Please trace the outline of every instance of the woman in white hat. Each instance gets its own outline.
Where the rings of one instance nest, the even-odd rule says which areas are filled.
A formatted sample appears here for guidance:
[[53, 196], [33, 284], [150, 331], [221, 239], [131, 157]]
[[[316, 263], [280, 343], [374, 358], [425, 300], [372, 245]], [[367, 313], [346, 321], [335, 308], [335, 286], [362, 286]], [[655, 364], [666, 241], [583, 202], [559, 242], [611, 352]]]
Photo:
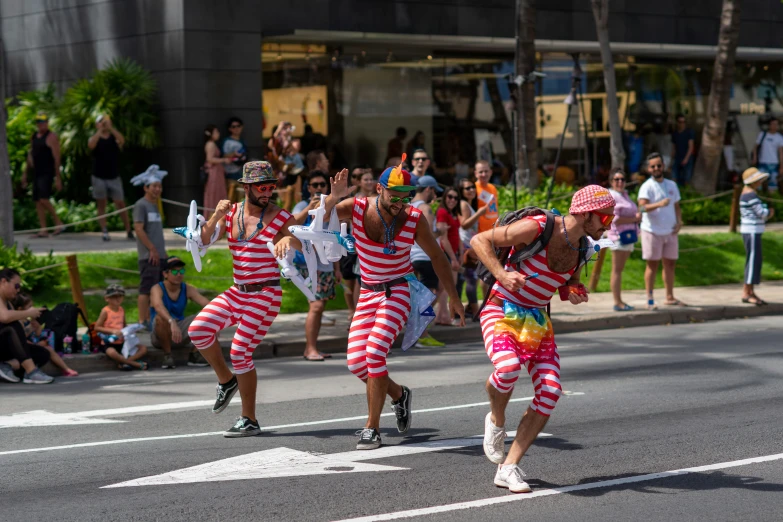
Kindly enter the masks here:
[[768, 304], [754, 294], [754, 285], [760, 284], [762, 263], [762, 247], [761, 236], [765, 228], [765, 222], [774, 215], [774, 209], [770, 209], [761, 200], [757, 194], [757, 190], [770, 175], [760, 171], [756, 168], [752, 167], [743, 172], [742, 178], [745, 186], [740, 197], [740, 213], [741, 221], [740, 232], [743, 238], [746, 252], [746, 261], [742, 302], [759, 306]]

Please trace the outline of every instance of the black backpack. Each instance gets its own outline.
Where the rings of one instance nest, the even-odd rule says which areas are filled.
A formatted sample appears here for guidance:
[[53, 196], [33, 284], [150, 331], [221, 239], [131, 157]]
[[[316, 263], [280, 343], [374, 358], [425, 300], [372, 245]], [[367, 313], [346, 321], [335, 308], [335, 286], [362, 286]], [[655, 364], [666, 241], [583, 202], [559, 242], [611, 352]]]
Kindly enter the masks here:
[[[505, 267], [509, 262], [515, 265], [538, 254], [547, 246], [553, 234], [555, 222], [555, 213], [536, 207], [526, 207], [522, 209], [507, 213], [493, 224], [493, 233], [496, 226], [505, 226], [527, 217], [542, 215], [547, 216], [544, 230], [533, 242], [518, 251], [509, 259], [511, 247], [495, 248], [495, 253], [501, 265]], [[479, 261], [476, 270], [476, 276], [491, 288], [497, 280], [488, 269]], [[587, 253], [587, 238], [583, 236], [580, 240], [579, 248], [584, 250], [583, 259], [581, 259], [578, 266], [586, 264], [588, 260]], [[480, 314], [489, 299], [489, 292], [488, 292], [476, 316]]]
[[80, 315], [86, 324], [89, 324], [84, 313], [76, 303], [60, 303], [53, 309], [42, 314], [41, 321], [46, 327], [54, 333], [54, 349], [59, 352], [63, 352], [63, 341], [66, 336], [73, 337], [72, 348], [74, 353], [79, 352], [81, 345], [81, 340], [77, 338], [77, 324], [78, 318]]

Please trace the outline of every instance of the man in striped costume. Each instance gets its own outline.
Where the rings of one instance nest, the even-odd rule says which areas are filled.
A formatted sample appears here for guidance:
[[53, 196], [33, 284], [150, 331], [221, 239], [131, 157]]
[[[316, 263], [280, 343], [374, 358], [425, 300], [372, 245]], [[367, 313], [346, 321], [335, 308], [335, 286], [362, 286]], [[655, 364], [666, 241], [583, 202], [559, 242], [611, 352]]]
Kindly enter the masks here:
[[[582, 237], [589, 236], [597, 241], [608, 228], [613, 220], [614, 200], [608, 190], [592, 184], [574, 194], [568, 217], [556, 216], [551, 238], [546, 247], [537, 254], [514, 265], [509, 262], [502, 266], [495, 253], [495, 248], [512, 247], [510, 259], [515, 251], [533, 243], [545, 229], [546, 215], [531, 216], [476, 235], [470, 242], [480, 260], [497, 280], [491, 289], [489, 298], [480, 316], [486, 351], [496, 369], [485, 384], [490, 400], [491, 410], [485, 418], [484, 451], [489, 460], [499, 466], [493, 483], [517, 493], [531, 491], [518, 464], [525, 453], [545, 425], [561, 393], [559, 359], [550, 321], [543, 310], [560, 287], [573, 305], [588, 301], [587, 292], [579, 281], [581, 266], [586, 262], [585, 249], [580, 247]], [[523, 365], [527, 369], [535, 390], [535, 397], [522, 418], [509, 453], [505, 456], [505, 410]], [[516, 322], [521, 315], [527, 318], [522, 327]]]
[[386, 358], [393, 343], [407, 322], [411, 309], [411, 293], [407, 279], [413, 272], [410, 257], [411, 248], [415, 241], [431, 259], [436, 273], [448, 293], [451, 316], [458, 315], [464, 327], [464, 309], [452, 278], [450, 263], [437, 243], [426, 219], [420, 219], [423, 213], [409, 205], [415, 187], [408, 172], [400, 166], [388, 168], [383, 172], [376, 187], [377, 197], [350, 198], [338, 203], [342, 197], [349, 194], [346, 171], [339, 173], [332, 181], [332, 191], [326, 202], [327, 215], [335, 207], [340, 221], [351, 219], [361, 271], [361, 292], [349, 333], [347, 359], [349, 370], [366, 384], [369, 415], [364, 427], [358, 432], [359, 438], [357, 449], [363, 450], [381, 447], [380, 418], [386, 395], [390, 395], [399, 433], [407, 432], [411, 424], [411, 389], [398, 384], [389, 378], [386, 366]]
[[[282, 298], [278, 262], [266, 246], [268, 241], [275, 243], [276, 255], [281, 258], [290, 247], [301, 250], [301, 243], [289, 233], [288, 227], [295, 224], [291, 215], [271, 202], [277, 181], [270, 164], [264, 160], [244, 164], [242, 178], [237, 181], [245, 186], [245, 200], [241, 203], [232, 205], [228, 200], [220, 201], [210, 219], [203, 227], [201, 236], [204, 244], [208, 244], [216, 228], [220, 226], [220, 235], [228, 233], [228, 244], [232, 255], [234, 285], [211, 301], [195, 318], [188, 330], [191, 341], [213, 368], [218, 378], [217, 399], [212, 411], [219, 414], [227, 407], [235, 393], [239, 390], [242, 402], [242, 414], [234, 426], [224, 433], [225, 437], [240, 437], [258, 435], [261, 430], [255, 414], [257, 377], [252, 358], [253, 351], [261, 342], [279, 311]], [[228, 368], [218, 341], [218, 332], [233, 325], [238, 326], [229, 352], [234, 372]]]

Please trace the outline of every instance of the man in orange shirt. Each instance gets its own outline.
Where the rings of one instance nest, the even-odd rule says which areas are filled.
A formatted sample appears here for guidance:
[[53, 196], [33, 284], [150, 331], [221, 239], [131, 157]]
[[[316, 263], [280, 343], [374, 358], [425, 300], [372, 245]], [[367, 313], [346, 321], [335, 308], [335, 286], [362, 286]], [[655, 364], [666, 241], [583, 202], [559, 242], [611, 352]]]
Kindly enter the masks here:
[[479, 208], [489, 204], [489, 209], [478, 219], [478, 232], [480, 233], [491, 229], [498, 218], [497, 194], [498, 194], [496, 187], [489, 182], [492, 172], [490, 165], [486, 160], [478, 160], [475, 165], [475, 173], [477, 181], [476, 185], [478, 204]]

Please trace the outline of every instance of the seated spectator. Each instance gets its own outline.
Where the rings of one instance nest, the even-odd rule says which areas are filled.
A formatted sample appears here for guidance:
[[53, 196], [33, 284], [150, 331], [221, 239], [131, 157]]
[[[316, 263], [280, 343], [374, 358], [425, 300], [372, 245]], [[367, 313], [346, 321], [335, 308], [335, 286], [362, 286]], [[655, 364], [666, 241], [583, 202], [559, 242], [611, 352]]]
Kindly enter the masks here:
[[23, 311], [14, 310], [11, 304], [18, 294], [21, 287], [21, 280], [18, 272], [10, 268], [2, 268], [0, 272], [0, 378], [9, 382], [16, 383], [21, 381], [25, 384], [47, 384], [53, 382], [53, 378], [39, 369], [49, 361], [49, 353], [45, 348], [26, 342], [24, 330], [20, 321], [30, 318], [38, 318], [45, 309], [33, 307]]
[[189, 347], [190, 351], [187, 366], [204, 367], [209, 364], [192, 344], [188, 335], [188, 328], [197, 315], [185, 316], [185, 309], [189, 299], [203, 308], [211, 301], [200, 294], [196, 288], [184, 282], [185, 264], [180, 258], [171, 255], [162, 265], [164, 280], [151, 288], [152, 321], [153, 329], [151, 337], [151, 343], [153, 347], [160, 349], [165, 353], [161, 368], [172, 369], [176, 367], [171, 353], [172, 347], [182, 348]]
[[147, 363], [138, 360], [147, 353], [146, 347], [142, 345], [137, 345], [135, 353], [126, 356], [122, 354], [124, 339], [122, 330], [126, 325], [125, 312], [122, 306], [125, 292], [121, 286], [113, 284], [108, 286], [105, 292], [105, 299], [107, 306], [102, 309], [98, 319], [95, 324], [95, 329], [102, 341], [99, 350], [104, 353], [111, 359], [118, 363], [118, 369], [128, 372], [134, 368], [148, 371], [149, 367]]
[[[44, 347], [49, 351], [50, 361], [61, 370], [63, 377], [77, 377], [79, 373], [69, 367], [54, 349], [53, 342], [53, 334], [48, 330], [44, 330], [43, 326], [34, 318], [27, 318], [21, 322], [26, 336], [26, 341], [32, 344]], [[32, 309], [33, 305], [33, 300], [28, 294], [19, 294], [14, 302], [15, 309], [19, 311], [24, 311]]]

